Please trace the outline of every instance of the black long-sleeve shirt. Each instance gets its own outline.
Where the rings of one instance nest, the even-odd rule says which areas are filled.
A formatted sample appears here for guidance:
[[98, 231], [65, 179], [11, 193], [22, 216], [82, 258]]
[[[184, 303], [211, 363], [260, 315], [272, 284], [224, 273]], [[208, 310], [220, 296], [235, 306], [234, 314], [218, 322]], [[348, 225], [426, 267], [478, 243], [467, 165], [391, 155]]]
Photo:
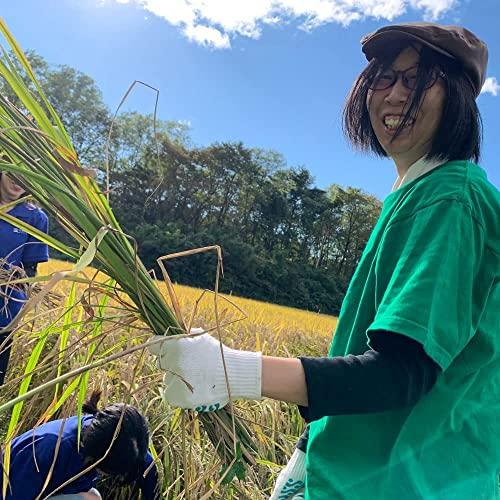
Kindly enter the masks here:
[[[307, 423], [326, 416], [381, 412], [410, 406], [414, 404], [433, 387], [440, 370], [439, 366], [426, 354], [421, 344], [405, 336], [391, 332], [379, 331], [371, 334], [373, 348], [360, 355], [350, 355], [343, 357], [300, 358], [304, 369], [308, 398], [308, 407], [299, 406], [299, 411]], [[307, 443], [307, 430], [296, 446], [304, 451]]]

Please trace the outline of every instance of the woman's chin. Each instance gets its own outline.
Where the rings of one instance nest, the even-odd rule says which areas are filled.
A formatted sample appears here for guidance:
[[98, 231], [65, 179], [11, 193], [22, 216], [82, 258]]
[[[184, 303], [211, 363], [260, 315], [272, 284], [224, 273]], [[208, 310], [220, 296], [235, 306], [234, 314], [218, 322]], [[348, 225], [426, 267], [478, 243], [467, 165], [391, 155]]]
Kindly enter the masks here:
[[388, 156], [391, 156], [405, 153], [406, 152], [411, 149], [412, 144], [408, 137], [398, 137], [392, 141], [389, 139], [384, 138], [385, 140], [378, 139]]

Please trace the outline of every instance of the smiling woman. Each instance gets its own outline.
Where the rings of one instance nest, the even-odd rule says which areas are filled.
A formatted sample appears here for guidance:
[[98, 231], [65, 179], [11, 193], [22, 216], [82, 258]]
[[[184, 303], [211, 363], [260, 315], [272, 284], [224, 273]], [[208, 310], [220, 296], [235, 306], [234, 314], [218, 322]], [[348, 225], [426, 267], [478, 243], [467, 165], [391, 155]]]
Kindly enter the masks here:
[[[393, 158], [401, 179], [412, 164], [422, 157], [453, 160], [470, 159], [479, 162], [481, 137], [481, 120], [476, 101], [484, 82], [487, 57], [487, 52], [480, 53], [478, 45], [470, 47], [469, 53], [463, 53], [461, 58], [474, 60], [469, 71], [463, 71], [463, 63], [456, 57], [450, 57], [413, 38], [398, 37], [391, 31], [382, 29], [375, 39], [367, 37], [363, 48], [369, 60], [369, 64], [356, 81], [348, 98], [344, 113], [343, 127], [347, 137], [351, 143], [362, 150], [371, 151], [380, 156], [387, 156]], [[390, 37], [385, 46], [380, 43], [380, 36], [385, 34]], [[454, 35], [450, 33], [450, 40], [454, 41]]]
[[0, 200], [4, 203], [15, 201], [24, 193], [24, 189], [18, 185], [15, 181], [5, 174], [1, 174], [0, 179]]
[[409, 166], [428, 152], [441, 121], [445, 98], [445, 85], [438, 69], [433, 68], [425, 76], [426, 83], [422, 90], [426, 93], [420, 97], [420, 102], [416, 98], [418, 105], [413, 113], [405, 112], [410, 95], [415, 93], [418, 81], [418, 70], [420, 59], [421, 45], [413, 45], [403, 49], [389, 68], [381, 68], [371, 84], [367, 97], [367, 106], [371, 123], [378, 141], [388, 156], [394, 159], [398, 167], [399, 173], [404, 175]]
[[[361, 41], [369, 64], [355, 82], [344, 109], [344, 131], [355, 146], [393, 159], [398, 177], [363, 252], [342, 305], [336, 331], [327, 358], [278, 358], [223, 347], [232, 397], [255, 400], [263, 396], [296, 403], [309, 426], [286, 467], [281, 472], [270, 500], [346, 498], [353, 499], [495, 499], [499, 456], [500, 342], [498, 335], [498, 312], [500, 308], [500, 196], [481, 168], [471, 161], [479, 159], [481, 142], [479, 113], [475, 102], [486, 76], [487, 46], [465, 28], [425, 23], [386, 26]], [[209, 411], [227, 403], [226, 387], [220, 374], [223, 370], [219, 343], [206, 334], [182, 339], [160, 352], [160, 367], [172, 369], [180, 378], [193, 381], [192, 392], [166, 375], [165, 397], [172, 405]]]

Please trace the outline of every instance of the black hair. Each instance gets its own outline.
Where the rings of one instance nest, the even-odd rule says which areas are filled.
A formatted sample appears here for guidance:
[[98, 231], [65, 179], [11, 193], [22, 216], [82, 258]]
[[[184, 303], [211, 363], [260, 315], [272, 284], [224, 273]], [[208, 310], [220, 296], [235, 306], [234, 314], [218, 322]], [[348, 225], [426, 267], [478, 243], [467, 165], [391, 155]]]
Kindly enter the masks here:
[[[148, 448], [149, 436], [147, 422], [143, 415], [135, 407], [121, 403], [109, 405], [100, 411], [97, 406], [101, 395], [100, 391], [94, 391], [87, 402], [83, 406], [83, 412], [95, 415], [90, 423], [85, 429], [82, 435], [82, 451], [88, 464], [97, 462], [96, 467], [106, 474], [120, 476], [124, 484], [136, 480], [144, 469], [144, 462]], [[113, 441], [117, 426], [120, 426], [118, 433]], [[104, 455], [105, 458], [99, 461]]]
[[385, 69], [390, 67], [402, 50], [409, 47], [415, 48], [420, 54], [417, 72], [417, 86], [409, 96], [404, 115], [394, 135], [392, 141], [399, 135], [407, 123], [416, 116], [426, 91], [425, 87], [437, 73], [441, 74], [445, 85], [445, 100], [441, 120], [426, 158], [438, 158], [452, 160], [472, 160], [478, 163], [481, 152], [482, 130], [481, 116], [477, 106], [475, 90], [461, 65], [456, 61], [443, 55], [424, 45], [420, 49], [407, 40], [397, 44], [393, 44], [382, 54], [371, 60], [356, 80], [347, 98], [343, 112], [343, 129], [344, 133], [353, 146], [364, 151], [370, 151], [385, 158], [387, 154], [379, 142], [372, 127], [367, 106], [367, 98], [370, 87]]

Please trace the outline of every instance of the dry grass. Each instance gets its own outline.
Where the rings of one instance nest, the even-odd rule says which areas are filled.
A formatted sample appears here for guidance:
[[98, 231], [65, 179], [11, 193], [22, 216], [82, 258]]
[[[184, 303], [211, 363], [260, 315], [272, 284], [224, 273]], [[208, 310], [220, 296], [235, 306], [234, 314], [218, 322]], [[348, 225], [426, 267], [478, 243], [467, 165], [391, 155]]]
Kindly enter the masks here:
[[[100, 389], [103, 393], [103, 403], [115, 401], [129, 401], [137, 406], [147, 415], [152, 431], [152, 440], [159, 457], [158, 465], [162, 473], [165, 499], [199, 499], [216, 484], [221, 471], [221, 465], [211, 445], [193, 414], [172, 409], [165, 405], [160, 396], [161, 377], [151, 356], [140, 350], [91, 371], [88, 382], [88, 389]], [[227, 297], [234, 305], [219, 297], [219, 307], [223, 322], [232, 322], [242, 317], [239, 307], [248, 317], [223, 329], [224, 343], [240, 349], [262, 350], [264, 354], [285, 356], [308, 355], [325, 355], [337, 320], [333, 317], [236, 297]], [[245, 481], [234, 481], [229, 485], [215, 488], [210, 498], [264, 499], [268, 495], [276, 474], [292, 450], [303, 424], [295, 406], [268, 400], [257, 402], [237, 402], [235, 406], [239, 417], [249, 422], [257, 450], [258, 465], [248, 470]], [[101, 331], [95, 333], [96, 304], [87, 305], [83, 309], [81, 301], [74, 305], [69, 328], [69, 340], [61, 364], [63, 373], [85, 364], [90, 344], [97, 346], [94, 360], [116, 352], [122, 352], [145, 341], [149, 335], [139, 324], [124, 325], [121, 317], [114, 324], [110, 318], [122, 314], [111, 301], [107, 306]], [[17, 395], [20, 380], [28, 358], [44, 327], [65, 310], [61, 308], [46, 311], [33, 323], [26, 324], [16, 335], [8, 381], [0, 394], [0, 401], [4, 402]], [[194, 288], [175, 285], [185, 317], [189, 317], [196, 307], [194, 326], [215, 327], [213, 295]], [[56, 372], [61, 331], [54, 331], [48, 339], [31, 385], [33, 387], [53, 378]], [[54, 399], [54, 387], [27, 401], [22, 414], [20, 432], [35, 425]], [[40, 274], [44, 275], [71, 268], [69, 263], [54, 260], [40, 266]], [[52, 417], [75, 414], [77, 390]], [[70, 284], [62, 283], [57, 290], [65, 301], [70, 292]], [[105, 498], [130, 498], [130, 492], [116, 491]], [[8, 419], [2, 418], [0, 428], [4, 434]], [[83, 288], [76, 293], [80, 300]], [[88, 276], [95, 274], [89, 268]]]

